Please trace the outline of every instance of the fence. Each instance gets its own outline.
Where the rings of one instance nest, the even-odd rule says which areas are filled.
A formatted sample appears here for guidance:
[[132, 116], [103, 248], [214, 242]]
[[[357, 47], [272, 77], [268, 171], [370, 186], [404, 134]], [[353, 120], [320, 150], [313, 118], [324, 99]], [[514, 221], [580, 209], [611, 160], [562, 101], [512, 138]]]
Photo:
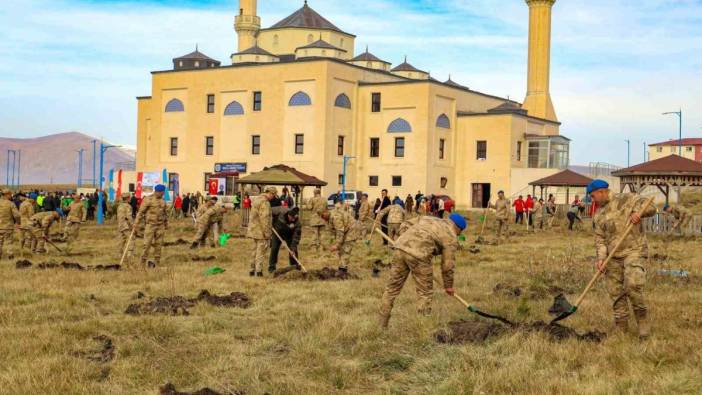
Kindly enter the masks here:
[[[650, 218], [645, 218], [642, 222], [646, 233], [663, 234], [670, 233], [675, 220], [671, 215], [663, 214], [659, 213]], [[676, 231], [676, 233], [688, 236], [697, 236], [702, 235], [702, 215], [694, 215], [690, 222], [686, 226], [682, 227], [680, 231]]]

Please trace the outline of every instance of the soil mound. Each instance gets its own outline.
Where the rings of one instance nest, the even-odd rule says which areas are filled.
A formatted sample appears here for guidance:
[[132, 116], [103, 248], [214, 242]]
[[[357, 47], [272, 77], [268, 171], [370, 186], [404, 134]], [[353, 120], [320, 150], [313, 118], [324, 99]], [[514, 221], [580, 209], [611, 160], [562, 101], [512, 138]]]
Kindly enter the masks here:
[[497, 283], [493, 289], [493, 294], [503, 295], [511, 297], [518, 297], [522, 295], [522, 289], [519, 287], [515, 287], [508, 284], [502, 283]]
[[288, 268], [282, 269], [274, 273], [274, 277], [289, 280], [301, 280], [334, 281], [341, 281], [354, 279], [358, 279], [359, 277], [351, 273], [327, 267], [320, 269], [310, 270], [306, 272], [295, 270], [291, 270]]
[[101, 348], [97, 350], [93, 351], [83, 352], [75, 352], [73, 355], [77, 357], [85, 358], [91, 361], [99, 363], [107, 363], [113, 360], [115, 353], [115, 348], [112, 339], [104, 335], [93, 337], [93, 340], [101, 344]]
[[31, 267], [33, 265], [31, 261], [27, 260], [20, 260], [16, 262], [16, 269], [23, 269]]
[[551, 340], [558, 341], [574, 338], [578, 340], [598, 343], [602, 341], [606, 338], [606, 334], [596, 330], [587, 332], [580, 334], [571, 328], [556, 324], [550, 324], [542, 321], [538, 321], [531, 323], [521, 323], [510, 326], [484, 321], [475, 321], [461, 320], [448, 323], [448, 328], [440, 330], [434, 334], [435, 340], [440, 343], [451, 344], [476, 343], [483, 343], [491, 338], [503, 335], [508, 332], [515, 332], [534, 333], [539, 332], [547, 334]]
[[[62, 268], [62, 269], [83, 271], [87, 270], [104, 271], [116, 271], [121, 270], [121, 266], [117, 264], [101, 264], [94, 266], [83, 266], [78, 263], [72, 262], [63, 262], [59, 263], [52, 261], [37, 264], [36, 267], [43, 270], [50, 269], [57, 269]], [[16, 269], [25, 269], [33, 266], [32, 262], [28, 260], [21, 260], [16, 262]]]
[[221, 393], [206, 387], [206, 388], [201, 389], [194, 392], [184, 392], [178, 391], [172, 383], [167, 383], [167, 384], [159, 388], [159, 394], [162, 395], [245, 395], [245, 391], [235, 390], [235, 392], [229, 392]]
[[233, 307], [246, 308], [250, 307], [251, 303], [250, 298], [246, 294], [238, 292], [232, 292], [231, 294], [223, 296], [214, 295], [210, 294], [207, 290], [202, 290], [196, 299], [199, 301], [204, 301], [212, 305], [217, 306]]
[[191, 261], [196, 262], [207, 262], [216, 260], [216, 257], [214, 256], [193, 256], [191, 259]]
[[[232, 292], [231, 294], [222, 296], [214, 295], [206, 290], [202, 290], [196, 298], [188, 299], [182, 296], [166, 297], [160, 297], [154, 298], [147, 302], [141, 303], [130, 304], [124, 313], [131, 315], [159, 314], [178, 315], [186, 316], [190, 314], [188, 309], [193, 307], [199, 302], [203, 301], [215, 306], [246, 308], [250, 307], [252, 302], [248, 295], [238, 292]], [[138, 293], [137, 298], [144, 298], [143, 293], [140, 292], [141, 296]]]
[[471, 245], [468, 249], [469, 252], [473, 254], [477, 254], [481, 252], [481, 251], [477, 246], [473, 245]]
[[162, 244], [166, 247], [171, 246], [186, 245], [190, 245], [191, 243], [186, 240], [180, 238], [174, 241], [167, 241]]

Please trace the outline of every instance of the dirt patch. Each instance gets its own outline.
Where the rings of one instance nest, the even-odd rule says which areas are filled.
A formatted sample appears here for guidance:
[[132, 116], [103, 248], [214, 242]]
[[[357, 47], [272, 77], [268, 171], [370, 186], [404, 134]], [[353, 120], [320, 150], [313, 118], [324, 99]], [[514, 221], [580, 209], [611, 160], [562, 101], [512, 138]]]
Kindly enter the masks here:
[[512, 286], [508, 284], [502, 283], [497, 283], [493, 289], [493, 293], [499, 295], [503, 295], [511, 297], [518, 297], [522, 295], [522, 289], [519, 287]]
[[469, 248], [468, 246], [468, 251], [473, 254], [477, 254], [481, 252], [479, 248], [477, 246], [473, 245], [472, 244]]
[[216, 257], [214, 256], [204, 256], [206, 257], [198, 256], [193, 256], [191, 259], [191, 261], [196, 262], [207, 262], [216, 260]]
[[[246, 308], [250, 307], [251, 303], [251, 299], [245, 293], [233, 292], [228, 295], [220, 296], [211, 294], [208, 290], [202, 290], [196, 298], [188, 299], [182, 296], [166, 297], [160, 297], [154, 298], [147, 302], [141, 303], [130, 304], [124, 313], [131, 315], [162, 314], [175, 315], [173, 316], [182, 315], [186, 316], [190, 314], [188, 309], [193, 307], [199, 302], [205, 302], [215, 306]], [[137, 298], [144, 298], [143, 293], [139, 293], [142, 295], [137, 294]]]
[[33, 265], [31, 261], [27, 260], [20, 260], [16, 262], [16, 269], [25, 269], [30, 267]]
[[121, 270], [121, 266], [118, 264], [106, 264], [102, 265], [97, 265], [91, 268], [94, 270], [101, 271], [116, 271]]
[[480, 237], [476, 239], [475, 244], [484, 245], [498, 245], [498, 242], [495, 240], [490, 240]]
[[659, 262], [664, 262], [670, 260], [668, 259], [672, 259], [666, 254], [654, 253], [650, 258], [651, 260]]
[[191, 243], [188, 241], [181, 238], [178, 239], [174, 241], [167, 241], [163, 243], [163, 246], [167, 247], [172, 246], [186, 245], [190, 245]]
[[[83, 271], [87, 270], [104, 271], [116, 271], [121, 270], [121, 266], [117, 264], [101, 264], [94, 266], [83, 266], [78, 263], [72, 262], [63, 262], [59, 263], [52, 261], [37, 264], [36, 267], [43, 270], [50, 269], [62, 269]], [[28, 260], [21, 260], [16, 262], [16, 269], [25, 269], [33, 266], [34, 264]]]
[[167, 383], [167, 384], [159, 388], [159, 394], [162, 395], [245, 395], [245, 392], [240, 390], [236, 390], [233, 392], [218, 392], [207, 387], [193, 392], [184, 392], [178, 391], [172, 383]]
[[99, 343], [101, 346], [98, 350], [77, 352], [73, 353], [73, 355], [80, 358], [84, 358], [91, 361], [99, 363], [107, 363], [113, 360], [115, 355], [115, 348], [112, 339], [104, 335], [93, 337], [93, 340]]
[[476, 343], [482, 343], [494, 337], [497, 337], [509, 332], [537, 333], [538, 332], [547, 334], [551, 340], [558, 341], [569, 339], [599, 343], [606, 338], [606, 334], [596, 330], [587, 332], [580, 334], [571, 328], [556, 324], [550, 324], [542, 321], [538, 321], [531, 323], [520, 323], [510, 326], [484, 321], [472, 321], [463, 320], [450, 322], [447, 328], [436, 332], [434, 336], [435, 340], [440, 343], [451, 344]]
[[358, 279], [359, 277], [351, 273], [327, 267], [320, 269], [310, 270], [306, 272], [295, 270], [286, 270], [287, 268], [277, 271], [273, 274], [275, 278], [290, 280], [303, 280], [334, 281], [340, 281]]

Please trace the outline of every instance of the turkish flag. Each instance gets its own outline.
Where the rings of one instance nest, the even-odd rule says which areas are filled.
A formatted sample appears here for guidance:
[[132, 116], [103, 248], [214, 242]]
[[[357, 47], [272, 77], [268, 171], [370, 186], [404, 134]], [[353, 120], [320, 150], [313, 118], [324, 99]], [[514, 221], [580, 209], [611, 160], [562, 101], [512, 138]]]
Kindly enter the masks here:
[[122, 171], [121, 168], [118, 172], [118, 179], [117, 184], [116, 199], [117, 201], [121, 200], [122, 186]]
[[144, 173], [141, 172], [137, 173], [137, 180], [135, 192], [135, 196], [139, 199], [142, 198], [142, 194], [143, 190], [142, 186], [143, 178], [143, 174]]
[[215, 196], [218, 194], [219, 186], [219, 179], [215, 178], [211, 178], [209, 181], [209, 195]]

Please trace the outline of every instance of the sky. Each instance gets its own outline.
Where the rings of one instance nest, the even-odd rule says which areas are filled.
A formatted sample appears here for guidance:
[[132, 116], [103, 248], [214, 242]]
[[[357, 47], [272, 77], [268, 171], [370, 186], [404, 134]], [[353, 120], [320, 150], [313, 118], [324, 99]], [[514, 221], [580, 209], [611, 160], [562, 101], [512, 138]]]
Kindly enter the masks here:
[[[136, 144], [136, 96], [150, 95], [150, 71], [172, 69], [172, 58], [191, 52], [197, 43], [203, 53], [229, 64], [229, 55], [237, 49], [233, 21], [238, 9], [238, 0], [6, 0], [0, 2], [0, 137], [33, 137], [67, 131], [78, 131], [121, 144]], [[587, 165], [590, 161], [627, 165], [627, 140], [631, 141], [631, 164], [643, 160], [644, 144], [677, 138], [677, 117], [660, 113], [683, 109], [683, 136], [702, 137], [702, 0], [557, 0], [553, 11], [551, 92], [563, 135], [572, 139], [571, 164]], [[406, 54], [413, 66], [430, 71], [433, 77], [444, 81], [450, 73], [453, 80], [479, 91], [522, 101], [525, 95], [528, 24], [528, 9], [523, 0], [309, 0], [310, 6], [345, 31], [356, 34], [356, 53], [369, 46], [372, 53], [397, 65]], [[263, 27], [270, 26], [302, 6], [303, 0], [258, 0]]]

